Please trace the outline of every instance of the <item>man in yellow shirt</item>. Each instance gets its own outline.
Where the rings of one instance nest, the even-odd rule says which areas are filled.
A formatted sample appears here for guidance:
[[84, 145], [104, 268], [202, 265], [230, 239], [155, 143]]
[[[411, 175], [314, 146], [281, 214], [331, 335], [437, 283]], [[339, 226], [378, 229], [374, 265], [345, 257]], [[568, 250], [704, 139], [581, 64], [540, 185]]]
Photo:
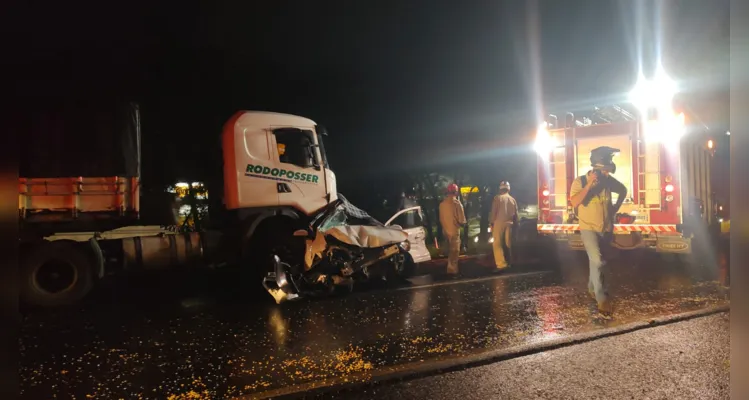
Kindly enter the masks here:
[[[616, 165], [612, 162], [613, 154], [620, 150], [604, 146], [594, 149], [591, 153], [591, 164], [593, 169], [586, 174], [575, 179], [571, 186], [570, 192], [572, 207], [576, 208], [582, 241], [589, 258], [589, 277], [588, 290], [595, 298], [598, 304], [599, 313], [609, 315], [612, 311], [609, 297], [604, 282], [604, 272], [605, 262], [602, 258], [601, 245], [602, 239], [613, 233], [614, 217], [622, 204], [627, 193], [626, 187], [611, 175], [616, 169]], [[611, 193], [618, 193], [617, 204], [612, 204]]]
[[460, 227], [466, 224], [466, 219], [463, 207], [457, 197], [459, 190], [457, 184], [450, 184], [447, 189], [447, 195], [439, 206], [439, 218], [443, 233], [447, 239], [449, 249], [447, 269], [448, 275], [457, 276], [459, 272], [458, 267], [458, 261], [460, 250]]

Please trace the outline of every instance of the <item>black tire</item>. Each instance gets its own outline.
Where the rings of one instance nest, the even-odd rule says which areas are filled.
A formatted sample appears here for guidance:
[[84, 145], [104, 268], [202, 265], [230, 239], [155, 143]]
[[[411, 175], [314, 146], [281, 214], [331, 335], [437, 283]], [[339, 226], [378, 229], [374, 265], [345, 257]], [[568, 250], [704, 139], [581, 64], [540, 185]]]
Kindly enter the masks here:
[[301, 251], [302, 258], [304, 253], [304, 239], [293, 237], [294, 227], [290, 220], [282, 219], [275, 219], [271, 221], [265, 221], [254, 234], [249, 244], [249, 250], [243, 258], [241, 267], [244, 278], [244, 284], [256, 287], [263, 291], [262, 282], [268, 272], [273, 271], [272, 255], [278, 255], [283, 262], [292, 264], [295, 252]]
[[413, 277], [416, 271], [416, 264], [413, 259], [410, 253], [401, 250], [399, 254], [393, 256], [393, 259], [391, 267], [388, 271], [390, 272], [390, 277], [404, 280]]
[[22, 260], [20, 274], [20, 288], [21, 300], [28, 305], [43, 307], [56, 307], [74, 305], [83, 299], [92, 290], [94, 283], [94, 268], [92, 260], [83, 250], [78, 243], [63, 242], [43, 243], [29, 251]]

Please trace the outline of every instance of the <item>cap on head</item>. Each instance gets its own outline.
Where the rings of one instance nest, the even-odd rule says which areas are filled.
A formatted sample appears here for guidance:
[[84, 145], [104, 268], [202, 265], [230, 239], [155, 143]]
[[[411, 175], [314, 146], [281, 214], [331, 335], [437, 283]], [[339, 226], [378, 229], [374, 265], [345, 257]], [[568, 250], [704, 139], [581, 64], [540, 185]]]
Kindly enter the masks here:
[[499, 189], [502, 190], [510, 190], [510, 183], [507, 181], [502, 181], [501, 183], [500, 181]]
[[452, 183], [447, 186], [447, 193], [450, 194], [456, 194], [459, 192], [459, 188], [458, 187], [455, 183]]

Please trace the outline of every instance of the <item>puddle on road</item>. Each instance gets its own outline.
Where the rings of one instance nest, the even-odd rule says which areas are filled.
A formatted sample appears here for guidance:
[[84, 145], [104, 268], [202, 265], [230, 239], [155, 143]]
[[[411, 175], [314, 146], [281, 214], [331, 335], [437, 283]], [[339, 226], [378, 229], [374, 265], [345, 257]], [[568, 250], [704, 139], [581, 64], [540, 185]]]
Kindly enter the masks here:
[[232, 397], [311, 382], [323, 382], [338, 379], [367, 379], [372, 372], [391, 366], [470, 354], [489, 349], [503, 349], [652, 318], [726, 304], [724, 293], [717, 283], [671, 278], [650, 278], [646, 275], [631, 274], [634, 278], [621, 277], [615, 291], [615, 318], [603, 324], [596, 321], [593, 303], [582, 285], [559, 281], [555, 275], [547, 274], [486, 280], [463, 284], [376, 293], [251, 310], [234, 307], [215, 307], [190, 316], [156, 318], [143, 315], [120, 315], [121, 323], [103, 322], [101, 315], [87, 314], [47, 320], [27, 318], [21, 345], [23, 398], [127, 398], [208, 399]]

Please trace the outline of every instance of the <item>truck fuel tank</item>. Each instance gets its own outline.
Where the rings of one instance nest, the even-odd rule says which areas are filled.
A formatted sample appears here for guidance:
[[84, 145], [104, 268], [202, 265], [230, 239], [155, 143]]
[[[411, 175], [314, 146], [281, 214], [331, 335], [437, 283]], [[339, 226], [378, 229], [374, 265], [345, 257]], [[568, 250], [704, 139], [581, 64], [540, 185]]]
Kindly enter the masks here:
[[124, 270], [161, 270], [179, 266], [188, 266], [195, 265], [203, 261], [204, 250], [202, 236], [200, 232], [189, 232], [191, 233], [171, 234], [160, 236], [136, 237], [122, 239], [123, 263]]

